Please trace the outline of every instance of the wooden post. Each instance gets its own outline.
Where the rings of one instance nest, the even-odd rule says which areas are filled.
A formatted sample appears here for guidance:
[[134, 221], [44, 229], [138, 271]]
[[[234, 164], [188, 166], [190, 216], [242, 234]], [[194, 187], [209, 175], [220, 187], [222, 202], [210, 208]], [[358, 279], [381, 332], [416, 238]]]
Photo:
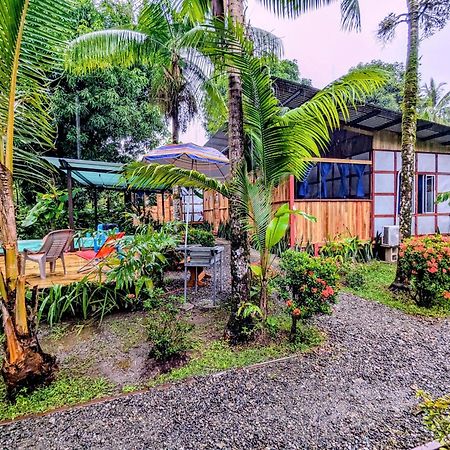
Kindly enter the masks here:
[[[295, 205], [294, 201], [295, 191], [295, 179], [293, 175], [289, 175], [289, 207], [292, 211], [293, 210]], [[289, 218], [289, 224], [290, 234], [289, 239], [290, 247], [294, 247], [295, 245], [296, 236], [295, 229], [295, 218], [293, 214], [291, 214]]]
[[73, 203], [72, 181], [72, 179], [71, 170], [67, 168], [67, 179], [68, 201], [68, 212], [69, 228], [74, 229], [74, 224]]
[[97, 228], [98, 222], [98, 201], [97, 188], [94, 188], [93, 195], [94, 210], [94, 214], [95, 228]]

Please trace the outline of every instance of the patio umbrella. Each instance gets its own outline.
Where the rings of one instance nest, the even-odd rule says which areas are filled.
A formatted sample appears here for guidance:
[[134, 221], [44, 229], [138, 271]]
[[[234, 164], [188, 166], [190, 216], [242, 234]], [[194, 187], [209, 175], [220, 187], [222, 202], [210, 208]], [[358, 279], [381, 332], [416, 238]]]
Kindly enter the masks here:
[[[195, 170], [204, 174], [209, 177], [216, 178], [223, 181], [229, 176], [229, 159], [219, 151], [213, 148], [200, 146], [192, 143], [185, 144], [171, 144], [159, 147], [151, 151], [143, 157], [143, 162], [163, 164], [171, 164], [184, 169], [191, 170]], [[184, 247], [185, 255], [185, 263], [187, 258], [187, 244], [188, 236], [189, 214], [185, 211], [185, 222], [186, 226]], [[187, 268], [185, 264], [185, 302], [187, 295]], [[193, 206], [194, 191], [192, 188], [192, 208]]]
[[195, 170], [208, 176], [222, 180], [227, 179], [229, 172], [229, 159], [219, 151], [210, 147], [204, 147], [191, 143], [185, 144], [171, 144], [159, 147], [152, 150], [143, 157], [143, 161], [150, 163], [168, 164], [172, 164], [178, 167], [189, 170]]

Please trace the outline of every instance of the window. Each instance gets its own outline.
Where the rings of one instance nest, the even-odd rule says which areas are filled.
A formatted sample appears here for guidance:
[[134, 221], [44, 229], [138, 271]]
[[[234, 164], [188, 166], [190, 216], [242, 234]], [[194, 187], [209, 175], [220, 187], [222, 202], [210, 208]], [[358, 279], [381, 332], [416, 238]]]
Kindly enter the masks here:
[[351, 159], [334, 162], [320, 162], [316, 164], [311, 164], [306, 173], [304, 180], [297, 180], [295, 193], [296, 199], [366, 199], [370, 198], [370, 170], [371, 168], [369, 164], [351, 163]]
[[418, 213], [420, 214], [435, 213], [435, 175], [418, 174]]

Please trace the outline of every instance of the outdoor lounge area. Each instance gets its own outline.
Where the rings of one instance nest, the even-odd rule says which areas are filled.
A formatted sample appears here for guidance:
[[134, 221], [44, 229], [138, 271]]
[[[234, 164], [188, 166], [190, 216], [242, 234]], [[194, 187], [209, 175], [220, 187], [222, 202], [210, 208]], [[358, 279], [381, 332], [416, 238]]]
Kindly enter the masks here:
[[367, 0], [312, 1], [74, 0], [0, 0], [0, 449], [15, 450], [441, 450], [450, 449], [450, 75], [447, 44], [450, 40], [450, 0], [371, 1]]

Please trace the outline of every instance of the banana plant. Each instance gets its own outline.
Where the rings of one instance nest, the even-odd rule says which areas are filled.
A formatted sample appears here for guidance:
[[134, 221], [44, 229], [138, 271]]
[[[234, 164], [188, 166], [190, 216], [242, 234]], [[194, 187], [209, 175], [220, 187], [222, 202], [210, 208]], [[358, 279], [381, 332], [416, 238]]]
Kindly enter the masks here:
[[[9, 393], [13, 394], [20, 387], [33, 387], [40, 383], [51, 380], [56, 370], [55, 358], [43, 352], [39, 345], [26, 302], [26, 280], [21, 271], [21, 259], [18, 251], [15, 209], [13, 198], [13, 176], [17, 176], [17, 158], [26, 155], [27, 150], [34, 147], [51, 147], [54, 140], [53, 124], [48, 112], [48, 98], [49, 82], [47, 75], [58, 66], [59, 55], [68, 26], [67, 22], [69, 2], [61, 0], [1, 0], [0, 5], [0, 240], [5, 259], [5, 269], [0, 274], [0, 308], [5, 336], [5, 352], [1, 372]], [[36, 170], [28, 168], [28, 178], [36, 175]]]

